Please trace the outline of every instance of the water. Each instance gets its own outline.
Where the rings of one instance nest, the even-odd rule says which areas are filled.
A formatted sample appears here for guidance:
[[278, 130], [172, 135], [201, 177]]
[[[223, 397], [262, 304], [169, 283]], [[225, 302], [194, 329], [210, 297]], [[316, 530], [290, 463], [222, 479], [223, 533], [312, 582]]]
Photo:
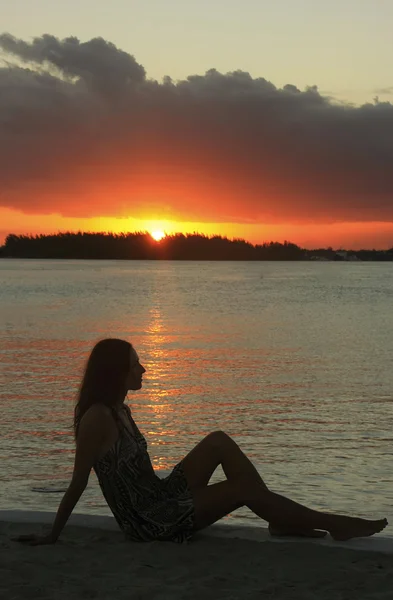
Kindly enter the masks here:
[[[52, 490], [66, 487], [72, 472], [74, 445], [71, 428], [74, 397], [87, 353], [97, 340], [112, 335], [132, 340], [147, 371], [143, 390], [129, 397], [135, 419], [146, 436], [155, 470], [166, 472], [208, 432], [221, 428], [233, 436], [257, 467], [271, 489], [316, 508], [369, 517], [393, 516], [393, 366], [393, 283], [391, 263], [234, 263], [0, 260], [0, 429], [0, 509], [56, 510], [61, 494], [33, 492], [34, 487]], [[93, 475], [76, 511], [99, 514], [110, 514]], [[231, 521], [257, 523], [256, 518], [245, 508], [228, 517]], [[221, 479], [219, 470], [212, 481]]]

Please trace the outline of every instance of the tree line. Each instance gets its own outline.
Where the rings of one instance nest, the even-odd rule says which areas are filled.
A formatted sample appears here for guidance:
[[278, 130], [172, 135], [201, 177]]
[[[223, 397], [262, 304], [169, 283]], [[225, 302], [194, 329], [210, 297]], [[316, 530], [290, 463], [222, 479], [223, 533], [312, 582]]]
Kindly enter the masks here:
[[[147, 232], [123, 233], [64, 232], [50, 235], [43, 234], [33, 235], [23, 235], [9, 234], [0, 250], [0, 258], [71, 259], [165, 260], [245, 260], [250, 261], [257, 260], [345, 260], [343, 253], [329, 248], [321, 248], [313, 250], [304, 249], [288, 241], [281, 243], [273, 241], [254, 245], [242, 239], [230, 239], [219, 235], [209, 236], [197, 233], [184, 235], [180, 233], [169, 235], [157, 243]], [[346, 251], [346, 259], [357, 258], [361, 260], [393, 260], [393, 248], [385, 251], [373, 250]]]

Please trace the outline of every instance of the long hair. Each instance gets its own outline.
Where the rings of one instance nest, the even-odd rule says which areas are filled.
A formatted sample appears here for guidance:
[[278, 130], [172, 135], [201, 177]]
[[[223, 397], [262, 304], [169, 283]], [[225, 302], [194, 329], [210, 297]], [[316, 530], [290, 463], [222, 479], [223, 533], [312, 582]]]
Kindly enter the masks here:
[[126, 380], [129, 372], [131, 345], [129, 342], [119, 339], [111, 338], [99, 341], [94, 347], [88, 359], [80, 388], [77, 396], [74, 414], [74, 428], [75, 438], [77, 437], [81, 419], [88, 409], [95, 403], [102, 403], [108, 406], [114, 405], [122, 399], [127, 391], [126, 386]]

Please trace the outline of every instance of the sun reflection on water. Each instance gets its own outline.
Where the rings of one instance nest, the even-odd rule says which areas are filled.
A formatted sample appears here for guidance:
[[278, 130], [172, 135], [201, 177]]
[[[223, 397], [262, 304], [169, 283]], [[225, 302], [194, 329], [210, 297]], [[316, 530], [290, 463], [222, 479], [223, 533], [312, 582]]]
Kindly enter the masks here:
[[[32, 487], [67, 483], [73, 464], [74, 441], [72, 430], [73, 404], [88, 351], [101, 337], [122, 337], [134, 343], [147, 370], [142, 391], [128, 396], [134, 417], [147, 439], [154, 467], [166, 472], [205, 435], [216, 428], [230, 432], [274, 489], [319, 508], [351, 512], [356, 497], [366, 513], [377, 512], [393, 504], [391, 467], [393, 374], [389, 363], [393, 348], [390, 333], [392, 280], [384, 265], [356, 265], [188, 264], [128, 262], [15, 261], [14, 273], [9, 267], [0, 284], [3, 302], [0, 314], [0, 405], [0, 454], [3, 460], [0, 506], [54, 510], [59, 500], [54, 495], [42, 496], [31, 493]], [[93, 474], [79, 509], [100, 512], [107, 511]], [[381, 290], [377, 298], [372, 289]]]

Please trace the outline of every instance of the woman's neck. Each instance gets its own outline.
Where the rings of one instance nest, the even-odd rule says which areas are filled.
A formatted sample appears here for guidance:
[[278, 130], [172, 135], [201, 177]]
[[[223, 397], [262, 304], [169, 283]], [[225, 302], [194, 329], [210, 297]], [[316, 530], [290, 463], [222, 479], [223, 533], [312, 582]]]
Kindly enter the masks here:
[[118, 401], [114, 403], [114, 407], [119, 410], [123, 408], [124, 407], [124, 403], [126, 399], [127, 396], [125, 394], [124, 398], [123, 395]]

